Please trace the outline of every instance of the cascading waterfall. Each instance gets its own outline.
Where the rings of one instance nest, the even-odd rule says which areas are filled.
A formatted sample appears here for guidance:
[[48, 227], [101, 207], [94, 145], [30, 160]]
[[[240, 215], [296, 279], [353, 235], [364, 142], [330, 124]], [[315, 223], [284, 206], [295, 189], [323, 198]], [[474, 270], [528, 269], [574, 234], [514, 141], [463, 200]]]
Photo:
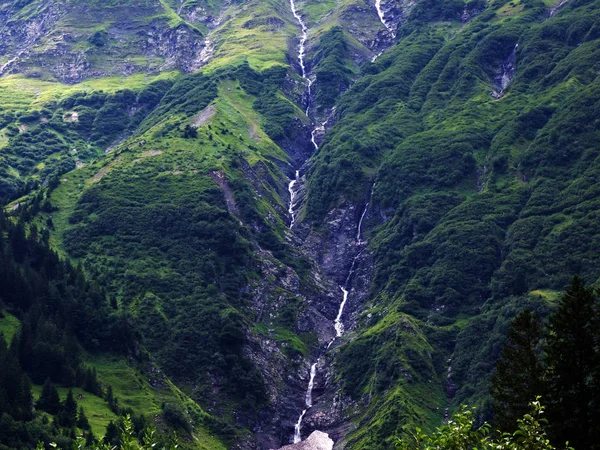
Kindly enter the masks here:
[[290, 199], [288, 211], [290, 215], [290, 224], [289, 226], [290, 230], [294, 226], [296, 219], [297, 212], [294, 209], [296, 201], [296, 192], [293, 187], [298, 183], [300, 176], [299, 170], [295, 170], [295, 179], [291, 180], [288, 186], [288, 190], [290, 194]]
[[308, 77], [306, 69], [305, 60], [306, 43], [308, 39], [308, 28], [306, 24], [303, 20], [301, 15], [298, 12], [294, 0], [290, 0], [290, 5], [293, 15], [297, 21], [300, 27], [302, 34], [299, 45], [298, 59], [301, 70], [301, 77], [307, 81], [307, 90], [308, 98], [307, 107], [305, 112], [308, 117], [310, 107], [311, 97], [311, 89], [313, 81]]
[[[391, 24], [385, 19], [385, 13], [382, 8], [382, 0], [376, 0], [375, 5], [380, 22], [381, 22], [393, 39], [397, 36], [396, 35]], [[383, 54], [384, 50], [382, 50], [372, 58], [371, 62], [375, 62], [379, 56]]]
[[320, 133], [324, 133], [326, 126], [328, 122], [328, 118], [326, 120], [319, 125], [318, 125], [312, 130], [311, 135], [311, 141], [314, 147], [315, 151], [319, 149], [319, 147], [316, 141], [317, 135]]
[[502, 71], [501, 83], [501, 87], [502, 91], [505, 91], [514, 76], [515, 69], [516, 65], [516, 51], [518, 47], [518, 44], [516, 44], [511, 53], [505, 64], [503, 64]]
[[[344, 333], [344, 326], [342, 318], [349, 295], [350, 282], [355, 271], [358, 260], [365, 250], [364, 246], [354, 257], [349, 271], [343, 285], [339, 287], [343, 295], [334, 324], [336, 334], [326, 347], [326, 350], [330, 348], [337, 338], [341, 337]], [[301, 442], [301, 430], [302, 422], [306, 413], [312, 406], [312, 393], [317, 372], [317, 367], [320, 360], [319, 356], [316, 361], [311, 365], [310, 377], [305, 397], [305, 408], [300, 415], [298, 420], [294, 428], [294, 432], [293, 443]], [[362, 225], [368, 211], [371, 200], [366, 203], [360, 218], [357, 228], [356, 243], [362, 247], [367, 242], [362, 240], [361, 235]], [[373, 193], [373, 187], [371, 190], [371, 198]]]
[[301, 427], [302, 421], [308, 409], [312, 407], [312, 392], [314, 385], [315, 375], [316, 377], [317, 366], [319, 359], [311, 366], [309, 383], [305, 397], [305, 404], [306, 408], [302, 412], [295, 426], [293, 442], [297, 443], [301, 441]]
[[[309, 32], [308, 28], [297, 10], [294, 0], [290, 0], [291, 10], [300, 27], [302, 34], [299, 45], [298, 58], [302, 78], [307, 81], [307, 89], [308, 99], [306, 111], [307, 116], [309, 115], [312, 95], [311, 90], [313, 82], [308, 76], [304, 59]], [[328, 349], [336, 339], [343, 335], [344, 329], [342, 318], [349, 294], [349, 284], [359, 258], [363, 252], [363, 247], [354, 258], [350, 269], [343, 286], [339, 286], [343, 295], [334, 324], [336, 334], [326, 347]], [[320, 357], [311, 366], [309, 382], [305, 396], [305, 407], [301, 413], [295, 425], [294, 430], [293, 443], [301, 442], [301, 432], [302, 422], [306, 413], [312, 406], [312, 393]], [[295, 209], [297, 205], [297, 195], [296, 188], [301, 179], [299, 170], [295, 170], [295, 179], [289, 181], [288, 189], [290, 196], [290, 201], [288, 211], [290, 215], [290, 230], [295, 225], [297, 216]], [[325, 131], [328, 119], [313, 128], [311, 135], [311, 141], [315, 150], [318, 150], [317, 136]], [[368, 210], [370, 202], [367, 202], [358, 224], [356, 239], [358, 246], [366, 244], [361, 238], [362, 224]], [[380, 0], [377, 0], [377, 9], [383, 24], [394, 35], [390, 28], [385, 21], [380, 6]]]
[[518, 44], [516, 44], [507, 59], [502, 62], [493, 81], [493, 89], [491, 93], [492, 97], [496, 99], [501, 99], [504, 95], [506, 90], [513, 79], [516, 71], [516, 52], [518, 48]]
[[[312, 92], [311, 90], [313, 82], [308, 75], [305, 62], [306, 44], [309, 32], [308, 28], [297, 9], [294, 0], [290, 0], [290, 5], [292, 13], [299, 25], [302, 33], [298, 49], [298, 60], [301, 71], [301, 75], [307, 84], [307, 95], [308, 99], [306, 107], [305, 113], [308, 117], [310, 111]], [[294, 226], [297, 217], [297, 213], [294, 209], [296, 205], [297, 197], [295, 188], [300, 181], [299, 171], [295, 170], [295, 179], [290, 181], [288, 188], [290, 195], [290, 201], [288, 211], [290, 215], [290, 230]], [[315, 127], [311, 133], [311, 141], [315, 150], [318, 150], [318, 145], [316, 141], [317, 134], [324, 131], [327, 120], [323, 123]]]
[[362, 223], [366, 214], [367, 213], [370, 202], [367, 202], [364, 209], [362, 214], [358, 225], [357, 232], [356, 240], [358, 244], [362, 244], [361, 237], [361, 233]]
[[395, 37], [395, 32], [394, 32], [392, 27], [385, 19], [385, 14], [383, 10], [382, 9], [381, 0], [376, 0], [375, 5], [379, 18], [381, 22], [391, 35], [394, 39]]

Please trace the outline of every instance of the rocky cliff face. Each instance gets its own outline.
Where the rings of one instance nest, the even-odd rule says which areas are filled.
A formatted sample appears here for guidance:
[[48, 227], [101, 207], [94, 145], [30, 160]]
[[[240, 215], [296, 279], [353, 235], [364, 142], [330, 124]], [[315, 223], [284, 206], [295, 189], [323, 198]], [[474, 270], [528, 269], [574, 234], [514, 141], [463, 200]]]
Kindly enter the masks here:
[[306, 440], [299, 443], [286, 446], [283, 447], [279, 450], [331, 450], [333, 447], [333, 442], [326, 433], [315, 431], [309, 436]]
[[[0, 74], [21, 73], [34, 77], [51, 77], [67, 83], [76, 83], [88, 78], [118, 75], [130, 75], [137, 72], [154, 73], [175, 69], [187, 72], [198, 70], [207, 60], [207, 44], [205, 36], [193, 25], [173, 18], [158, 0], [153, 2], [138, 1], [111, 7], [99, 5], [82, 5], [77, 2], [33, 2], [24, 9], [20, 10], [7, 3], [0, 5], [0, 22], [4, 25], [0, 32], [0, 51], [4, 56], [5, 61], [0, 67]], [[195, 11], [188, 11], [195, 23], [213, 26], [215, 19], [211, 16]], [[98, 23], [102, 23], [103, 28], [98, 29]], [[33, 8], [36, 12], [31, 14]]]
[[[337, 287], [331, 300], [319, 303], [319, 309], [324, 316], [332, 321], [338, 312], [343, 295], [340, 287], [345, 287], [349, 291], [348, 300], [341, 317], [344, 328], [344, 336], [337, 338], [329, 348], [322, 348], [316, 355], [320, 357], [317, 369], [313, 398], [313, 407], [308, 410], [304, 419], [303, 435], [307, 435], [314, 430], [326, 431], [336, 443], [341, 442], [351, 427], [349, 422], [355, 406], [354, 402], [343, 395], [341, 382], [335, 373], [334, 362], [337, 348], [350, 338], [369, 293], [373, 264], [365, 235], [369, 228], [364, 226], [372, 217], [370, 210], [365, 211], [365, 204], [358, 207], [349, 202], [345, 202], [337, 208], [330, 211], [324, 222], [325, 226], [318, 231], [314, 229], [308, 230], [308, 226], [300, 224], [298, 233], [302, 242], [302, 250], [316, 261], [325, 276]], [[362, 217], [363, 221], [360, 238], [358, 234], [358, 227]], [[306, 326], [311, 322], [308, 316], [305, 320]], [[303, 322], [299, 320], [299, 326], [303, 326]]]

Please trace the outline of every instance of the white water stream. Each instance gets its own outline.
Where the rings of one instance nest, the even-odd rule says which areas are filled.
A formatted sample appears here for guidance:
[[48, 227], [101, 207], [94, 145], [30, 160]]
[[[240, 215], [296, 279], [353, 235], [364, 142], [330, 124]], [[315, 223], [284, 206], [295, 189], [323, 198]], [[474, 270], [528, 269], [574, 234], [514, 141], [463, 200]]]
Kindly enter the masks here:
[[[306, 111], [306, 115], [309, 115], [311, 103], [311, 89], [313, 82], [309, 77], [307, 73], [305, 61], [306, 44], [309, 32], [308, 28], [298, 11], [294, 0], [289, 0], [292, 13], [299, 25], [302, 33], [298, 50], [298, 59], [302, 77], [307, 83], [307, 89], [308, 99]], [[353, 258], [352, 264], [344, 283], [340, 288], [343, 295], [334, 324], [336, 334], [326, 347], [328, 349], [336, 339], [342, 336], [344, 332], [344, 326], [342, 318], [349, 294], [349, 284], [359, 258], [363, 252], [364, 248]], [[318, 365], [320, 357], [311, 365], [309, 381], [305, 396], [305, 407], [301, 413], [295, 425], [294, 430], [293, 442], [297, 443], [302, 440], [301, 433], [302, 422], [308, 410], [313, 406], [312, 397]], [[290, 215], [290, 230], [297, 221], [297, 194], [296, 189], [301, 177], [299, 170], [295, 170], [295, 179], [289, 181], [288, 189], [290, 196], [290, 201], [288, 211]], [[311, 141], [316, 152], [318, 148], [317, 136], [324, 132], [328, 121], [326, 120], [314, 128], [311, 134]], [[367, 202], [358, 224], [356, 239], [358, 245], [366, 244], [361, 238], [362, 224], [368, 210], [369, 202]], [[385, 21], [381, 5], [381, 0], [376, 0], [376, 6], [381, 20], [388, 31], [394, 35], [390, 28]]]
[[309, 32], [308, 27], [297, 10], [294, 0], [290, 0], [290, 6], [294, 17], [297, 21], [300, 27], [302, 34], [298, 49], [298, 59], [301, 70], [301, 77], [307, 81], [307, 90], [308, 98], [307, 107], [305, 112], [308, 117], [311, 100], [311, 89], [313, 82], [308, 76], [307, 74], [305, 62], [306, 44]]
[[[387, 21], [385, 17], [385, 13], [382, 8], [382, 0], [376, 0], [375, 5], [379, 19], [393, 39], [397, 36], [396, 35], [391, 24]], [[371, 62], [375, 62], [379, 56], [383, 54], [384, 50], [382, 50], [372, 58]]]
[[[298, 23], [302, 33], [298, 48], [298, 60], [301, 71], [301, 75], [307, 84], [307, 96], [308, 100], [306, 106], [305, 114], [309, 116], [312, 94], [311, 89], [313, 82], [308, 75], [305, 62], [306, 47], [306, 43], [308, 39], [309, 32], [308, 28], [301, 15], [298, 11], [294, 0], [289, 0], [292, 13]], [[290, 201], [288, 211], [290, 215], [290, 230], [294, 225], [297, 218], [297, 212], [295, 208], [297, 201], [297, 195], [295, 188], [300, 180], [299, 170], [295, 170], [295, 179], [290, 181], [288, 188], [290, 195]], [[325, 130], [326, 121], [315, 127], [311, 133], [311, 141], [315, 150], [318, 150], [318, 145], [316, 141], [316, 136]]]
[[290, 199], [288, 211], [290, 215], [290, 223], [289, 227], [290, 229], [295, 225], [297, 213], [294, 209], [296, 202], [296, 197], [297, 195], [295, 189], [294, 191], [294, 186], [298, 183], [300, 176], [299, 170], [295, 170], [295, 178], [289, 182], [288, 189], [290, 195]]
[[392, 26], [387, 22], [385, 18], [385, 14], [382, 8], [381, 0], [376, 0], [375, 5], [379, 18], [381, 22], [391, 35], [391, 36], [395, 38], [395, 33], [393, 30]]
[[[338, 313], [334, 321], [334, 327], [336, 334], [326, 346], [326, 350], [330, 348], [337, 338], [341, 337], [344, 333], [344, 326], [342, 318], [349, 296], [350, 282], [356, 268], [356, 265], [365, 248], [362, 248], [354, 257], [349, 271], [343, 285], [340, 289], [343, 295], [338, 311]], [[298, 420], [294, 428], [294, 433], [293, 442], [297, 443], [302, 441], [301, 432], [302, 422], [306, 413], [312, 406], [312, 393], [317, 372], [317, 367], [321, 357], [318, 357], [315, 363], [312, 364], [311, 368], [309, 381], [305, 397], [305, 408], [300, 415]], [[358, 224], [357, 229], [356, 241], [359, 246], [367, 243], [361, 239], [362, 225], [369, 208], [370, 201], [366, 203]]]

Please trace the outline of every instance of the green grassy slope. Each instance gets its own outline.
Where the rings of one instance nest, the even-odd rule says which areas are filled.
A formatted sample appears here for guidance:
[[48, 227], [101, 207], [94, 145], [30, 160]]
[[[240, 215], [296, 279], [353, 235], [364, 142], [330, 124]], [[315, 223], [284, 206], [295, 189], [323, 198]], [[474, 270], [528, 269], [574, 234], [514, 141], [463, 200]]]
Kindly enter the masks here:
[[[58, 184], [47, 192], [47, 204], [33, 220], [43, 229], [51, 223], [50, 240], [63, 254], [80, 262], [89, 275], [116, 297], [120, 308], [131, 315], [146, 349], [155, 357], [158, 365], [182, 389], [180, 401], [189, 398], [212, 407], [211, 412], [227, 422], [204, 421], [222, 438], [230, 441], [237, 436], [225, 423], [235, 423], [233, 416], [245, 415], [248, 424], [267, 403], [263, 381], [255, 365], [242, 353], [246, 332], [255, 326], [243, 290], [260, 279], [255, 251], [257, 244], [288, 264], [296, 264], [283, 238], [286, 226], [280, 213], [285, 210], [278, 190], [285, 177], [281, 171], [290, 157], [271, 139], [287, 133], [294, 114], [302, 114], [281, 92], [288, 69], [275, 66], [259, 74], [245, 63], [236, 68], [180, 77], [130, 137], [105, 156], [61, 177]], [[160, 414], [161, 390], [152, 389], [142, 405], [125, 393], [130, 389], [123, 385], [123, 401], [137, 411]], [[292, 342], [298, 352], [307, 353], [306, 343], [296, 335], [294, 322], [278, 323], [282, 342]], [[102, 362], [96, 364], [100, 378], [117, 381]], [[205, 435], [201, 413], [195, 433]], [[247, 176], [250, 171], [256, 176], [251, 187]], [[188, 129], [194, 130], [194, 136], [185, 135]], [[173, 395], [174, 385], [164, 395]], [[256, 188], [262, 197], [253, 196]]]

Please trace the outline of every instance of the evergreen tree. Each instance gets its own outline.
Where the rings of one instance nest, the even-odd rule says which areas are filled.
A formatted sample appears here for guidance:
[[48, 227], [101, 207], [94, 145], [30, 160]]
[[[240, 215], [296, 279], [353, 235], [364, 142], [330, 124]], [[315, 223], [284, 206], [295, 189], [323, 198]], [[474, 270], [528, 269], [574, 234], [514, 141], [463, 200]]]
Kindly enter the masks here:
[[14, 420], [30, 420], [32, 417], [32, 405], [31, 386], [28, 378], [22, 370], [15, 356], [8, 348], [2, 334], [0, 334], [0, 415], [7, 412]]
[[49, 378], [43, 383], [42, 391], [40, 397], [36, 403], [36, 407], [41, 410], [47, 412], [51, 414], [56, 414], [60, 411], [61, 407], [60, 399], [56, 388]]
[[79, 428], [83, 430], [90, 430], [90, 425], [88, 420], [85, 414], [83, 407], [80, 407], [79, 410], [76, 425]]
[[109, 385], [106, 392], [105, 399], [108, 403], [109, 407], [113, 412], [118, 413], [118, 400], [113, 394], [112, 386]]
[[14, 257], [17, 262], [22, 263], [24, 260], [27, 253], [28, 243], [26, 237], [25, 228], [22, 222], [20, 220], [9, 232], [9, 238], [11, 245], [11, 247]]
[[513, 431], [517, 424], [517, 420], [528, 412], [530, 402], [543, 393], [543, 382], [544, 370], [539, 357], [542, 332], [542, 324], [539, 316], [533, 314], [528, 310], [523, 310], [513, 321], [508, 334], [508, 339], [503, 348], [500, 358], [497, 363], [497, 371], [492, 380], [492, 389], [491, 393], [494, 400], [493, 404], [496, 426], [504, 431]]
[[99, 396], [103, 393], [98, 382], [97, 377], [97, 373], [95, 368], [91, 369], [87, 368], [85, 371], [83, 383], [83, 389], [86, 391]]
[[69, 389], [67, 396], [64, 402], [61, 406], [61, 409], [59, 415], [59, 425], [67, 427], [74, 427], [77, 422], [77, 404], [73, 396], [72, 390]]
[[598, 324], [596, 298], [592, 289], [586, 286], [583, 280], [575, 276], [560, 300], [558, 308], [550, 318], [546, 354], [547, 352], [548, 375], [550, 394], [548, 412], [553, 424], [552, 433], [559, 442], [567, 441], [577, 449], [593, 449], [600, 448], [600, 444], [594, 431], [599, 418], [599, 403], [595, 401], [597, 396], [598, 344]]
[[106, 430], [103, 440], [105, 444], [114, 445], [118, 445], [119, 443], [120, 432], [119, 429], [112, 420], [108, 424]]

